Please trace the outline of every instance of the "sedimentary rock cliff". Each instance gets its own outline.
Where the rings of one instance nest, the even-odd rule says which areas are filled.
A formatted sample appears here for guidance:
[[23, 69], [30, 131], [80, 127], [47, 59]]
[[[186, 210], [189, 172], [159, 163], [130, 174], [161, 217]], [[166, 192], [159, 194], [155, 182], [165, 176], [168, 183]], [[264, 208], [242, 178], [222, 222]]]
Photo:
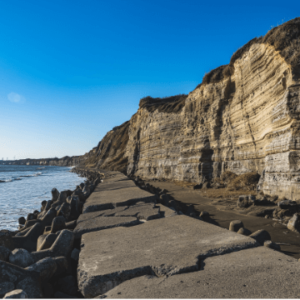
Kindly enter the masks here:
[[83, 158], [83, 156], [76, 156], [68, 157], [70, 156], [66, 156], [62, 158], [54, 158], [34, 159], [27, 159], [4, 161], [0, 161], [0, 164], [21, 165], [40, 165], [61, 166], [74, 166], [79, 164]]
[[300, 199], [298, 191], [300, 187], [300, 17], [269, 31], [266, 36], [254, 39], [236, 52], [232, 57], [229, 65], [222, 66], [205, 75], [202, 83], [186, 96], [184, 95], [161, 99], [145, 98], [141, 100], [139, 109], [130, 121], [110, 131], [93, 151], [86, 160], [100, 167], [126, 171], [130, 174], [138, 175], [145, 178], [162, 178], [199, 183], [206, 179], [220, 176], [222, 172], [228, 170], [238, 174], [255, 171], [261, 174], [259, 188], [267, 194], [285, 196], [292, 199]]

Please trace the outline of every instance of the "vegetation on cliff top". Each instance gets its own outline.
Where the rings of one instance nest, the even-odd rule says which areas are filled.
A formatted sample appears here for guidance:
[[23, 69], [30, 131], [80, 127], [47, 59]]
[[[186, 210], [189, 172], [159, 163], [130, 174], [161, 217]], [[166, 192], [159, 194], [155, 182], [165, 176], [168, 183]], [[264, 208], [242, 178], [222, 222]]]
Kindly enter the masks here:
[[251, 40], [246, 44], [237, 50], [232, 56], [229, 64], [221, 66], [205, 74], [202, 81], [196, 88], [198, 88], [203, 84], [216, 83], [228, 77], [233, 74], [234, 70], [234, 63], [237, 59], [241, 58], [244, 53], [248, 51], [253, 44], [258, 44], [262, 43], [267, 44], [274, 46], [275, 50], [280, 52], [280, 55], [293, 67], [294, 75], [299, 78], [300, 76], [300, 17], [289, 21], [279, 26], [272, 29], [263, 37], [255, 38]]
[[185, 105], [185, 101], [188, 95], [182, 94], [179, 95], [161, 98], [153, 98], [150, 96], [145, 97], [140, 100], [139, 107], [141, 108], [145, 108], [150, 112], [154, 112], [157, 108], [159, 112], [170, 113], [179, 113]]

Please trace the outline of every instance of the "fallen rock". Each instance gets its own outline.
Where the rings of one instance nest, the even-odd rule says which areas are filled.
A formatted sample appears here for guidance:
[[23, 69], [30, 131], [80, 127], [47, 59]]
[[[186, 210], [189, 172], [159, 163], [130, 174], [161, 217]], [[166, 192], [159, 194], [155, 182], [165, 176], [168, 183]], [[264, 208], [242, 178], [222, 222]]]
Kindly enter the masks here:
[[16, 249], [12, 251], [9, 257], [9, 262], [20, 267], [25, 268], [30, 265], [34, 263], [34, 261], [30, 253], [25, 249]]
[[202, 183], [199, 184], [194, 186], [193, 189], [201, 189], [202, 187]]
[[293, 209], [297, 210], [297, 206], [298, 206], [296, 202], [294, 201], [288, 200], [284, 200], [279, 202], [277, 203], [279, 204], [277, 204], [279, 208], [284, 209]]
[[28, 298], [28, 297], [27, 293], [20, 289], [16, 289], [18, 290], [14, 290], [6, 294], [5, 293], [4, 299], [19, 298]]
[[235, 220], [235, 221], [230, 222], [229, 229], [231, 231], [238, 232], [239, 229], [244, 227], [243, 222], [239, 220]]
[[253, 233], [248, 237], [250, 237], [256, 240], [259, 244], [264, 245], [264, 242], [267, 240], [271, 240], [270, 234], [265, 230], [259, 230]]
[[202, 189], [206, 189], [210, 188], [210, 184], [207, 180], [207, 182], [204, 182], [202, 185]]
[[26, 270], [30, 271], [34, 271], [38, 273], [39, 273], [41, 280], [44, 281], [48, 280], [53, 276], [57, 269], [57, 267], [56, 263], [54, 259], [50, 257], [45, 258], [33, 264], [26, 268]]
[[287, 228], [292, 231], [295, 232], [299, 233], [300, 231], [300, 215], [297, 213], [295, 213], [291, 219], [289, 221], [287, 225]]
[[255, 196], [249, 195], [242, 195], [240, 196], [239, 197], [237, 202], [237, 206], [241, 208], [246, 208], [252, 205], [254, 205], [255, 201]]
[[0, 260], [4, 261], [8, 261], [8, 259], [11, 253], [11, 251], [7, 248], [3, 246], [0, 246]]

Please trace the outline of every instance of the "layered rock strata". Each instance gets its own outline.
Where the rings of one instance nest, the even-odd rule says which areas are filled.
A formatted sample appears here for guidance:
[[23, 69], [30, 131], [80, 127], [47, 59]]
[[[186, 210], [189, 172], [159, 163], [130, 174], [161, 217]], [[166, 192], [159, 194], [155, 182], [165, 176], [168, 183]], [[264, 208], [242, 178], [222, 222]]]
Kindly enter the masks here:
[[300, 200], [300, 193], [296, 193], [300, 186], [300, 122], [300, 17], [271, 30], [265, 37], [255, 38], [235, 53], [231, 59], [230, 64], [212, 71], [204, 77], [203, 82], [186, 96], [184, 95], [161, 99], [156, 99], [149, 97], [142, 99], [138, 111], [129, 121], [109, 132], [99, 144], [85, 159], [86, 162], [94, 163], [96, 167], [125, 171], [130, 174], [146, 178], [160, 178], [199, 183], [221, 175], [225, 171], [231, 171], [237, 174], [256, 171], [261, 175], [258, 189], [269, 195], [284, 196], [293, 200]]

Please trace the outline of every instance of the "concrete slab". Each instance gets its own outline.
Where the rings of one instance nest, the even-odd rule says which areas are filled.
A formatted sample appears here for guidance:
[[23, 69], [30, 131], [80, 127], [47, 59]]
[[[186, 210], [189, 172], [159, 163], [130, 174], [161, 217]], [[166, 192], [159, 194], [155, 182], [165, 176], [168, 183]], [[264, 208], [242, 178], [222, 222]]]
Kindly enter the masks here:
[[[137, 204], [132, 206], [126, 207], [121, 211], [116, 212], [115, 216], [135, 216], [140, 220], [145, 220], [147, 221], [159, 218], [161, 217], [160, 211], [160, 207], [155, 207], [155, 203], [150, 203], [138, 202]], [[120, 208], [119, 206], [117, 209]]]
[[99, 217], [104, 217], [115, 216], [115, 213], [125, 211], [123, 210], [127, 208], [127, 206], [120, 207], [109, 209], [98, 211], [81, 214], [77, 220], [77, 224], [93, 219]]
[[159, 218], [161, 217], [161, 215], [159, 207], [155, 207], [155, 203], [148, 203], [140, 202], [135, 205], [131, 206], [123, 206], [112, 209], [81, 214], [78, 219], [76, 228], [74, 230], [75, 238], [80, 238], [84, 233], [96, 231], [115, 227], [122, 226], [131, 226], [139, 224], [139, 220], [143, 220], [147, 221]]
[[77, 269], [79, 289], [85, 297], [91, 298], [104, 293], [126, 280], [143, 275], [153, 275], [162, 276], [199, 270], [199, 261], [205, 257], [222, 254], [238, 250], [258, 246], [257, 242], [250, 238], [183, 215], [172, 217], [155, 220], [136, 226], [128, 228], [121, 227], [83, 234], [82, 238], [78, 269]]
[[155, 202], [155, 195], [152, 194], [137, 187], [134, 182], [121, 173], [120, 173], [110, 178], [109, 178], [102, 183], [98, 185], [94, 191], [85, 203], [83, 209], [83, 213], [115, 208], [117, 206], [123, 206], [136, 204], [137, 202], [142, 201], [146, 203]]
[[202, 265], [203, 270], [200, 271], [159, 278], [155, 276], [143, 276], [124, 282], [105, 294], [106, 298], [300, 298], [300, 292], [299, 279], [300, 273], [300, 263], [295, 259], [265, 247], [257, 247], [219, 256], [211, 257], [205, 259]]
[[170, 208], [161, 204], [156, 204], [156, 207], [159, 207], [161, 215], [163, 216], [161, 217], [171, 217], [177, 215], [177, 213], [174, 208]]
[[79, 222], [74, 230], [75, 238], [76, 239], [80, 238], [83, 234], [90, 232], [98, 231], [102, 230], [116, 227], [121, 226], [132, 226], [142, 223], [135, 217], [116, 217], [112, 216], [112, 217], [101, 216], [99, 217], [91, 218], [87, 220]]

